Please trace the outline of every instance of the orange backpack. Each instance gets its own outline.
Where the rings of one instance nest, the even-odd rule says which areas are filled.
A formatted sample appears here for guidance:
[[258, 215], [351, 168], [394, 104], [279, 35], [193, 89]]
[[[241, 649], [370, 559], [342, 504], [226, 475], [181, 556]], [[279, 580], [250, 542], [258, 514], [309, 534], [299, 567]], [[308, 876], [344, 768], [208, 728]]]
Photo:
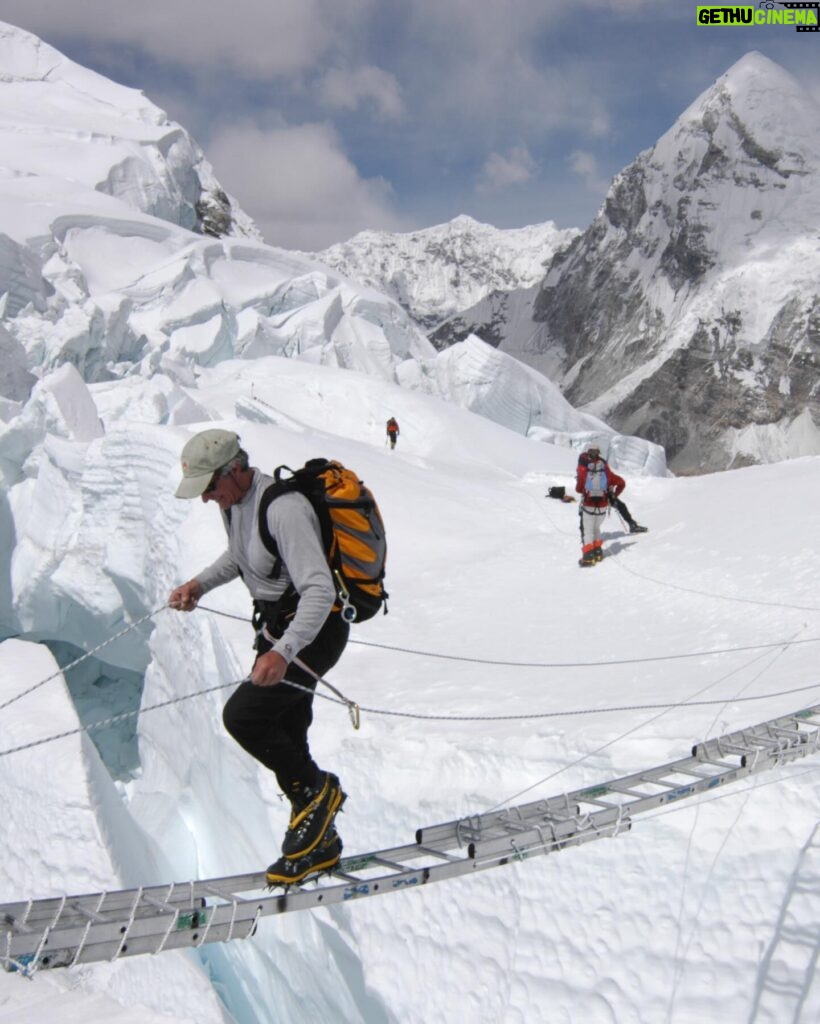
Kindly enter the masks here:
[[372, 617], [383, 607], [386, 615], [388, 595], [384, 588], [387, 547], [384, 525], [378, 506], [371, 492], [354, 472], [337, 461], [318, 458], [308, 461], [302, 468], [295, 470], [280, 465], [274, 472], [274, 483], [263, 493], [259, 508], [259, 532], [264, 545], [276, 557], [273, 578], [281, 572], [281, 560], [276, 542], [268, 527], [267, 513], [270, 503], [282, 494], [295, 491], [307, 497], [319, 518], [324, 549], [337, 591], [337, 602], [334, 607], [347, 622], [364, 621]]

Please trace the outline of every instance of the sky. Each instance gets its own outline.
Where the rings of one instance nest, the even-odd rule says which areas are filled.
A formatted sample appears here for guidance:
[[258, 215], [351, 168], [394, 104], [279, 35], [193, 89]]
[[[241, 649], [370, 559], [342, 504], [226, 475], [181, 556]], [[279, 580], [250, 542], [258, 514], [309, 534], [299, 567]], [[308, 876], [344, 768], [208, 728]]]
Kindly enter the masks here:
[[505, 229], [553, 220], [559, 227], [586, 227], [596, 213], [613, 176], [658, 139], [689, 104], [747, 51], [758, 50], [791, 72], [820, 100], [820, 36], [785, 26], [698, 27], [695, 0], [357, 0], [233, 0], [229, 10], [214, 0], [187, 0], [136, 6], [121, 0], [1, 0], [0, 18], [35, 33], [72, 59], [144, 94], [190, 131], [204, 149], [224, 187], [240, 202], [272, 245], [316, 251], [368, 229], [405, 232], [444, 223], [463, 213]]

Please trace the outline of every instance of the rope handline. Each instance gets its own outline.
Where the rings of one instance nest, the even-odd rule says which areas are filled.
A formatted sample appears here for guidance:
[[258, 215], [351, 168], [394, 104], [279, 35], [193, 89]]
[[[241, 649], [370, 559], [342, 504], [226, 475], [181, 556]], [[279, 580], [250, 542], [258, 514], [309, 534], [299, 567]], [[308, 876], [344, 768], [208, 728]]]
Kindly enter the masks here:
[[[350, 638], [349, 644], [370, 647], [437, 659], [500, 667], [527, 668], [584, 668], [639, 664], [686, 659], [777, 648], [820, 642], [820, 636], [792, 641], [782, 641], [683, 653], [633, 658], [578, 662], [536, 662], [510, 661], [449, 654]], [[223, 611], [214, 608], [198, 605], [199, 609], [216, 615], [247, 623], [251, 621], [248, 617]]]
[[229, 687], [237, 685], [241, 680], [221, 684], [160, 702], [138, 709], [121, 713], [117, 715], [92, 723], [20, 745], [16, 747], [0, 751], [0, 757], [38, 746], [60, 739], [108, 727], [131, 718], [137, 717], [145, 713], [162, 708]]
[[630, 568], [626, 564], [618, 563], [619, 567], [624, 571], [642, 580], [683, 592], [725, 601], [767, 607], [814, 612], [820, 612], [820, 606], [805, 606], [781, 602], [767, 601], [756, 599], [720, 594], [707, 591], [703, 591], [662, 580], [659, 580]]
[[[594, 749], [586, 752], [568, 764], [562, 766], [523, 789], [507, 797], [492, 810], [511, 802], [571, 769], [579, 766], [600, 753], [659, 720], [667, 714], [668, 709], [664, 709], [637, 723], [630, 728], [603, 743]], [[687, 706], [703, 694], [741, 672], [756, 662], [768, 656], [764, 653], [755, 655], [744, 664], [729, 671], [722, 676], [706, 684], [691, 694], [689, 700], [680, 706]], [[735, 699], [729, 696], [715, 702], [724, 706]], [[751, 698], [741, 698], [741, 700], [748, 700]], [[776, 657], [780, 657], [781, 651]]]
[[[480, 722], [503, 721], [530, 721], [555, 718], [650, 710], [667, 710], [751, 702], [815, 690], [820, 687], [819, 683], [747, 697], [724, 697], [719, 699], [639, 704], [512, 715], [452, 715], [393, 710], [359, 705], [341, 695], [339, 691], [331, 687], [341, 698], [332, 697], [286, 679], [280, 683], [348, 709], [352, 719], [355, 713], [363, 712], [377, 716], [405, 718], [424, 721]], [[102, 720], [0, 751], [1, 757], [75, 735], [107, 727], [154, 710], [163, 708], [249, 681], [245, 679], [219, 684]], [[318, 681], [330, 687], [326, 680], [316, 677]], [[354, 728], [359, 728], [354, 720]]]
[[[634, 711], [670, 709], [748, 702], [809, 691], [816, 688], [816, 684], [748, 697], [739, 697], [710, 700], [639, 704], [513, 715], [466, 715], [434, 714], [369, 707], [361, 707], [303, 663], [298, 664], [335, 694], [336, 698], [316, 691], [314, 695], [347, 708], [354, 728], [359, 729], [361, 711], [384, 717], [397, 717], [425, 721], [485, 722], [490, 721], [531, 721], [552, 718]], [[364, 641], [350, 641], [358, 644], [434, 658], [509, 667], [559, 668], [604, 666], [679, 659], [756, 650], [778, 648], [782, 651], [791, 646], [819, 641], [819, 637], [682, 654], [584, 663], [541, 663], [509, 662], [450, 655]], [[235, 680], [200, 690], [56, 734], [0, 751], [0, 757], [92, 730], [109, 727], [133, 717], [239, 684], [245, 680]], [[43, 680], [0, 705], [1, 710], [77, 665], [104, 647], [168, 607], [163, 604]], [[245, 622], [251, 621], [246, 617], [201, 606], [203, 611]], [[288, 680], [281, 680], [287, 685], [310, 694], [315, 691]]]
[[0, 705], [0, 711], [49, 682], [57, 678], [66, 671], [77, 666], [103, 648], [126, 634], [157, 614], [168, 605], [164, 604], [158, 608], [142, 617], [68, 664], [59, 668], [54, 673], [27, 689], [10, 698]]

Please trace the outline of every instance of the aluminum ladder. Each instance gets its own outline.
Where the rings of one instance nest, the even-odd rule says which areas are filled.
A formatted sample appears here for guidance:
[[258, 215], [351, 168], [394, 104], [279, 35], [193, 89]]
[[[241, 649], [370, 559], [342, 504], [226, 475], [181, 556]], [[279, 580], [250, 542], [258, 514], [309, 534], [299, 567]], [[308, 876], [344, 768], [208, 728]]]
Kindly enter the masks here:
[[273, 893], [266, 889], [263, 872], [119, 891], [23, 901], [0, 905], [0, 961], [7, 970], [32, 975], [38, 970], [69, 966], [177, 948], [197, 948], [205, 944], [253, 936], [261, 917], [322, 907], [413, 888], [542, 855], [628, 831], [633, 816], [708, 791], [817, 752], [820, 745], [820, 709], [819, 705], [695, 745], [687, 758], [577, 791], [417, 830], [415, 843], [344, 858], [335, 870], [310, 883]]

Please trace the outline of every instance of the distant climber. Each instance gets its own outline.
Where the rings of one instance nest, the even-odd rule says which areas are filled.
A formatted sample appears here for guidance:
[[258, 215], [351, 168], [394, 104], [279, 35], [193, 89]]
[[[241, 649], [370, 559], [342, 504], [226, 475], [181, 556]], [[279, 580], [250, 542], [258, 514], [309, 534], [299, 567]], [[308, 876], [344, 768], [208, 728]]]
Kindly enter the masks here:
[[[621, 500], [615, 490], [611, 489], [608, 495], [610, 506], [614, 508], [625, 522], [631, 534], [643, 533], [648, 532], [648, 528], [638, 524], [630, 512], [625, 502]], [[588, 464], [589, 459], [589, 455], [595, 446], [594, 445], [580, 455], [578, 461], [579, 466]], [[600, 453], [600, 449], [596, 449]]]
[[391, 450], [395, 448], [398, 435], [400, 434], [399, 426], [395, 418], [391, 416], [388, 420], [386, 426], [386, 431], [389, 441]]
[[579, 515], [582, 546], [582, 557], [579, 563], [583, 568], [593, 566], [603, 559], [603, 542], [601, 534], [601, 524], [608, 509], [611, 495], [617, 498], [626, 486], [625, 481], [611, 470], [607, 463], [601, 456], [600, 450], [597, 445], [591, 445], [585, 454], [583, 461], [579, 460], [575, 491], [582, 495]]

